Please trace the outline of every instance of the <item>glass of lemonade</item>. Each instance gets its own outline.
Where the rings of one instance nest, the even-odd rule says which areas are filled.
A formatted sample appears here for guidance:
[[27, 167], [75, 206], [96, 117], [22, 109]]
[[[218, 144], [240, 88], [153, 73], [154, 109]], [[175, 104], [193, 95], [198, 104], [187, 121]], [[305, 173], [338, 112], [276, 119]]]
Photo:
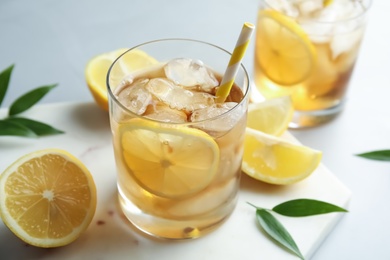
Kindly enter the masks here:
[[[249, 79], [245, 68], [241, 65], [229, 96], [224, 103], [215, 103], [215, 93], [230, 58], [231, 54], [225, 50], [209, 43], [185, 39], [163, 39], [142, 44], [130, 49], [119, 57], [112, 65], [107, 76], [110, 118], [117, 169], [117, 181], [120, 205], [124, 213], [133, 225], [143, 232], [155, 237], [173, 239], [196, 238], [214, 229], [228, 217], [235, 207], [239, 185], [249, 91]], [[128, 70], [135, 67], [142, 68], [134, 71]]]
[[265, 98], [270, 98], [290, 94], [296, 111], [289, 127], [296, 128], [315, 126], [333, 119], [342, 109], [346, 92], [354, 67], [365, 29], [367, 12], [371, 4], [371, 0], [260, 0], [258, 16], [255, 48], [254, 75], [255, 86]]

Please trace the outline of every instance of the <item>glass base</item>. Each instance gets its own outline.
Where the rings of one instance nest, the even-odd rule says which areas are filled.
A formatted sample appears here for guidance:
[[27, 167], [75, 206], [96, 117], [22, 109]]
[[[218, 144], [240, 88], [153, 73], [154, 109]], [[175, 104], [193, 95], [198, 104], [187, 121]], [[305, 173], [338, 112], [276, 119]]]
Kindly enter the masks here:
[[204, 215], [180, 219], [168, 219], [148, 214], [144, 212], [133, 203], [125, 197], [119, 192], [118, 196], [119, 198], [119, 203], [123, 213], [133, 226], [142, 233], [152, 237], [160, 239], [177, 240], [192, 239], [200, 237], [214, 230], [218, 227], [230, 216], [234, 209], [238, 199], [234, 199], [229, 202], [222, 205], [218, 208]]
[[339, 115], [339, 114], [342, 110], [344, 106], [344, 100], [337, 105], [328, 109], [311, 111], [295, 111], [292, 120], [289, 124], [289, 128], [292, 129], [299, 129], [313, 127], [321, 125], [326, 123], [332, 120]]

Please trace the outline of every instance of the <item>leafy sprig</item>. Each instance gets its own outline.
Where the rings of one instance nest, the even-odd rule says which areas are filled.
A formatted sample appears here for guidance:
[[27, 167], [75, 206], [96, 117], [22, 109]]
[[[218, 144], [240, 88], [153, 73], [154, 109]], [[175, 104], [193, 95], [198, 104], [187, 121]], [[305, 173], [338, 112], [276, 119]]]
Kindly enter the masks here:
[[376, 150], [378, 151], [372, 151], [358, 154], [356, 155], [367, 159], [382, 161], [390, 161], [390, 150]]
[[[0, 136], [16, 136], [34, 138], [39, 136], [59, 134], [64, 133], [64, 132], [49, 125], [42, 122], [18, 116], [16, 116], [32, 107], [34, 105], [46, 95], [52, 89], [58, 85], [54, 84], [52, 85], [42, 86], [34, 89], [24, 94], [15, 100], [11, 105], [9, 109], [8, 114], [4, 119], [0, 119]], [[10, 80], [14, 65], [11, 65], [0, 73], [0, 105], [1, 105], [8, 89]]]
[[290, 217], [304, 217], [335, 212], [348, 212], [347, 210], [332, 204], [318, 200], [308, 199], [295, 199], [297, 200], [292, 200], [279, 204], [271, 209], [267, 209], [256, 206], [248, 202], [248, 204], [256, 208], [256, 217], [259, 224], [264, 231], [273, 239], [282, 246], [286, 248], [299, 257], [299, 258], [304, 259], [304, 258], [292, 236], [282, 224], [271, 212]]

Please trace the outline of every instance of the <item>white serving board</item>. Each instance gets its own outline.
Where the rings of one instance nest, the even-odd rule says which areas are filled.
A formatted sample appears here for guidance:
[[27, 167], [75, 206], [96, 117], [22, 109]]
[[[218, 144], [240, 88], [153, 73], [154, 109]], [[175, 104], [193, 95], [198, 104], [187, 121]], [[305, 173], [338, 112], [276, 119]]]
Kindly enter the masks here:
[[[98, 197], [98, 206], [93, 220], [86, 232], [77, 240], [71, 244], [62, 248], [44, 249], [27, 245], [15, 236], [0, 222], [0, 259], [157, 259], [161, 260], [190, 259], [278, 259], [299, 259], [269, 239], [256, 223], [255, 210], [245, 202], [250, 202], [261, 207], [270, 208], [284, 201], [299, 198], [307, 198], [323, 200], [346, 208], [351, 196], [350, 191], [322, 164], [310, 177], [294, 185], [288, 186], [277, 186], [261, 183], [243, 174], [238, 203], [232, 215], [219, 229], [200, 239], [177, 242], [152, 240], [136, 232], [128, 223], [120, 212], [117, 204], [116, 183], [116, 172], [107, 112], [102, 111], [93, 103], [61, 103], [36, 106], [26, 112], [23, 116], [42, 121], [65, 131], [65, 134], [31, 139], [16, 137], [0, 137], [0, 174], [6, 167], [25, 154], [36, 150], [48, 148], [59, 148], [67, 150], [76, 156], [89, 168], [97, 185]], [[338, 212], [332, 214], [300, 218], [277, 217], [290, 232], [304, 256], [309, 259], [343, 214]], [[6, 115], [7, 110], [3, 108], [0, 112], [0, 119]], [[286, 134], [287, 139], [293, 136]]]

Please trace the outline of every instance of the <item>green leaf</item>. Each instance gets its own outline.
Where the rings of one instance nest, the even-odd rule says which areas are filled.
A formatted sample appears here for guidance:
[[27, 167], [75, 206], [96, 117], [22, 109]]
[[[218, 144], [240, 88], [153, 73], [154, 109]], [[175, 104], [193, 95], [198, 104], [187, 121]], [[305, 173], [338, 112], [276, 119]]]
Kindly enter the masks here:
[[390, 150], [377, 150], [379, 151], [374, 151], [358, 154], [356, 155], [367, 159], [382, 161], [390, 161]]
[[324, 214], [334, 212], [349, 212], [342, 208], [332, 204], [325, 202], [316, 200], [308, 199], [297, 199], [282, 203], [276, 206], [271, 210], [285, 216], [294, 217], [301, 217], [315, 215]]
[[8, 88], [9, 83], [12, 71], [14, 67], [14, 65], [11, 65], [0, 73], [0, 106], [5, 96], [6, 92]]
[[295, 254], [302, 259], [304, 259], [298, 247], [293, 239], [289, 233], [277, 219], [270, 213], [264, 209], [257, 209], [256, 212], [257, 219], [260, 225], [265, 231], [267, 233], [276, 241], [281, 245], [292, 251]]
[[0, 136], [14, 136], [29, 137], [35, 138], [38, 136], [32, 130], [24, 126], [14, 122], [12, 122], [5, 120], [0, 120]]
[[23, 112], [31, 107], [36, 103], [44, 96], [53, 88], [57, 86], [57, 84], [53, 84], [55, 85], [51, 85], [39, 87], [28, 92], [21, 96], [11, 104], [11, 106], [9, 110], [9, 115], [12, 116], [20, 113]]
[[64, 133], [64, 132], [44, 123], [37, 121], [25, 118], [17, 117], [10, 117], [4, 120], [22, 125], [32, 130], [36, 135], [41, 136], [48, 135], [52, 135]]

